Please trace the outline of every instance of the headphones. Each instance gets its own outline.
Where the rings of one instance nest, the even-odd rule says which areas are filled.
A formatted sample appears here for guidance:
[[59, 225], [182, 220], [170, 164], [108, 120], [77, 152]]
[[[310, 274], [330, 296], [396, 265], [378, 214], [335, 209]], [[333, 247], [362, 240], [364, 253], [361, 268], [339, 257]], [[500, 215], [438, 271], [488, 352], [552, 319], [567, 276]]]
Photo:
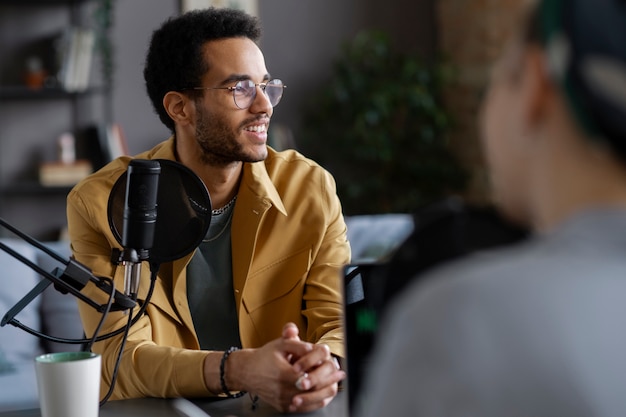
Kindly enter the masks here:
[[606, 143], [626, 159], [626, 0], [542, 0], [538, 6], [537, 17], [543, 43], [546, 51], [549, 75], [562, 89], [573, 113], [583, 130], [590, 136]]

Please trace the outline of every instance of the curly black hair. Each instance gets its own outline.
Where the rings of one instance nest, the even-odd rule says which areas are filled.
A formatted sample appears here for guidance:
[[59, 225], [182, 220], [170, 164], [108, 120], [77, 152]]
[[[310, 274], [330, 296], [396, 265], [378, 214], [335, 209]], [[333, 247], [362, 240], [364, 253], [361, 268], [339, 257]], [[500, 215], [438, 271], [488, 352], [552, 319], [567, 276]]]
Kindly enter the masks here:
[[201, 78], [209, 68], [209, 64], [203, 60], [202, 46], [209, 41], [237, 37], [246, 37], [257, 43], [260, 38], [261, 31], [258, 19], [239, 10], [222, 8], [207, 8], [209, 9], [195, 10], [169, 19], [153, 32], [145, 62], [144, 73], [144, 78], [148, 95], [156, 112], [163, 123], [174, 133], [175, 124], [163, 107], [162, 100], [166, 93], [170, 91], [180, 91], [186, 88], [199, 85]]

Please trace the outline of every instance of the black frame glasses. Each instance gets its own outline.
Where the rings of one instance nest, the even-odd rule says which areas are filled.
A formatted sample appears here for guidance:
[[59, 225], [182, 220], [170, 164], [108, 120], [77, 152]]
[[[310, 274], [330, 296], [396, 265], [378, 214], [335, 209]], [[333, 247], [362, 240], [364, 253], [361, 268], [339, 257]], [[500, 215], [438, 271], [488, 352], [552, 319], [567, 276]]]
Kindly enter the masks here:
[[242, 80], [237, 82], [234, 86], [228, 87], [193, 87], [192, 90], [228, 90], [232, 92], [234, 103], [240, 109], [246, 109], [250, 107], [256, 98], [257, 94], [257, 87], [260, 87], [270, 102], [273, 108], [279, 103], [282, 97], [284, 90], [287, 86], [283, 84], [282, 80], [278, 79], [273, 79], [262, 83], [255, 83], [251, 80]]

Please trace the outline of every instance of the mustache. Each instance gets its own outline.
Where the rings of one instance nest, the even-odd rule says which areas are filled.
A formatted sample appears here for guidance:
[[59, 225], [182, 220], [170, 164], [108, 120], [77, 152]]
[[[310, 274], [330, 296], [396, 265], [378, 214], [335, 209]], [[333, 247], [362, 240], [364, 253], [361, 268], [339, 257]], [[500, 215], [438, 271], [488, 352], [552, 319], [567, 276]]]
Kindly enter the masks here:
[[269, 125], [270, 119], [271, 118], [267, 115], [262, 115], [253, 117], [250, 118], [245, 120], [240, 124], [240, 128], [244, 128], [245, 126], [256, 123], [264, 123]]

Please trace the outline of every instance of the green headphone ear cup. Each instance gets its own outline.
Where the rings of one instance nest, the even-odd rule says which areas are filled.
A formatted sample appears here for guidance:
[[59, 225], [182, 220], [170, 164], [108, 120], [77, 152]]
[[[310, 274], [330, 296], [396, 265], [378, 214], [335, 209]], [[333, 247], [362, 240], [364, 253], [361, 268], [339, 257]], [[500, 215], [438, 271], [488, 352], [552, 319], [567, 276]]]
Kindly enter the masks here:
[[[542, 38], [549, 61], [563, 61], [558, 69], [551, 68], [551, 75], [561, 88], [576, 119], [585, 132], [593, 137], [597, 136], [598, 130], [589, 113], [585, 108], [584, 101], [581, 97], [583, 88], [575, 82], [575, 74], [578, 56], [575, 47], [572, 43], [572, 34], [568, 32], [567, 17], [568, 11], [567, 7], [575, 7], [571, 1], [559, 0], [541, 0], [540, 5], [539, 16], [542, 33]], [[562, 57], [555, 57], [554, 54], [566, 54]]]

